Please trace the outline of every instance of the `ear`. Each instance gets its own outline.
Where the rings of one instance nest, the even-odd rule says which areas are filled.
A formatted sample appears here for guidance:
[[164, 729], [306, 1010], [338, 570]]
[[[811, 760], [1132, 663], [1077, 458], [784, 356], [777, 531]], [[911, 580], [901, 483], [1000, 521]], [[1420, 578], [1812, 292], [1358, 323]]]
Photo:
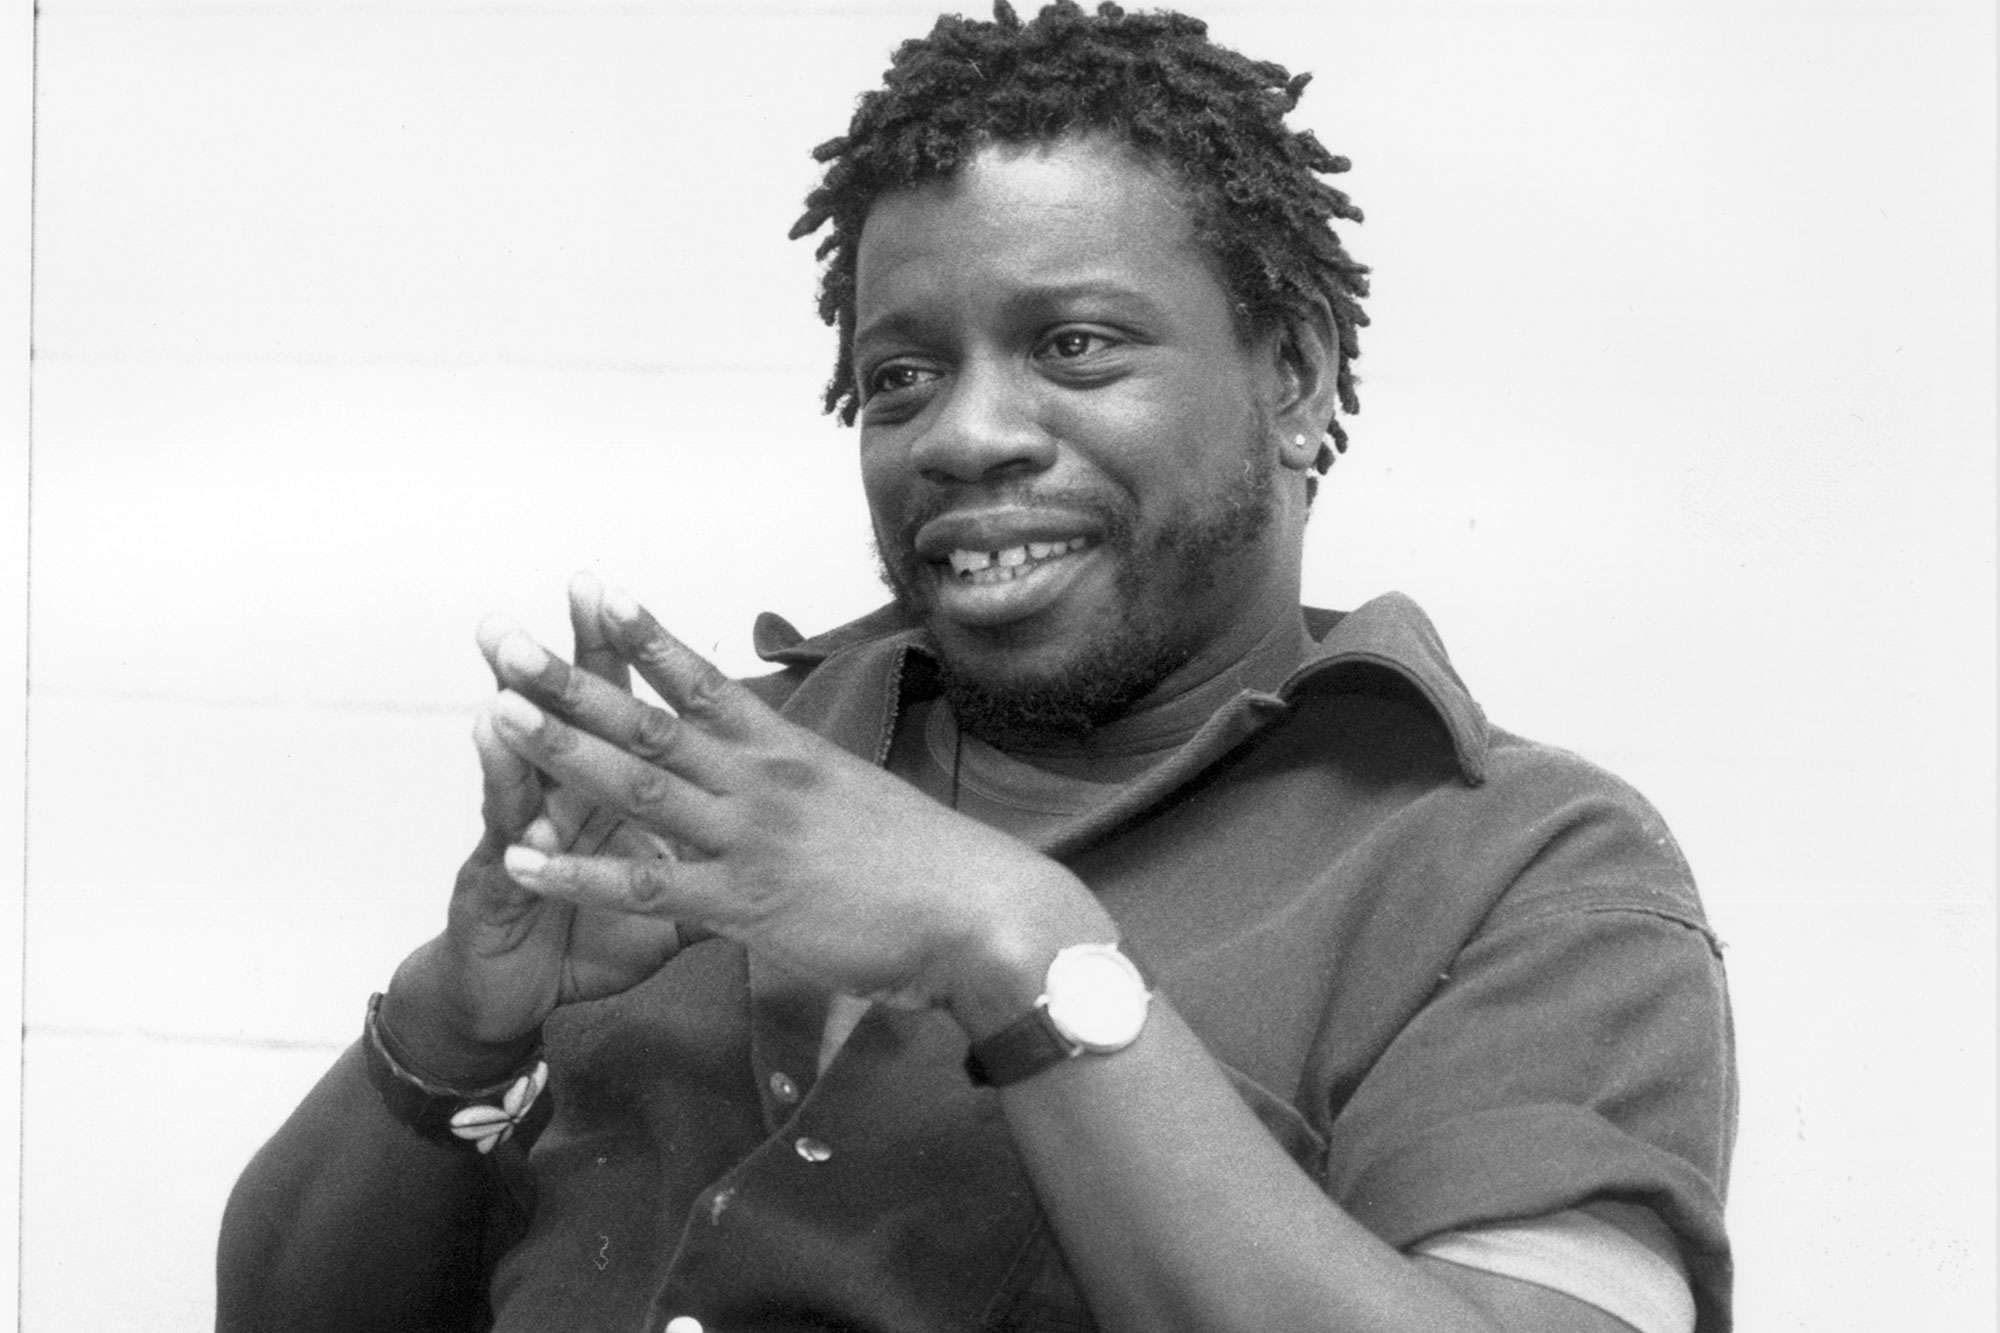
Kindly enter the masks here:
[[1330, 309], [1324, 301], [1315, 301], [1310, 311], [1284, 317], [1271, 334], [1266, 352], [1272, 359], [1272, 419], [1279, 438], [1281, 462], [1289, 469], [1311, 471], [1337, 404], [1337, 339]]

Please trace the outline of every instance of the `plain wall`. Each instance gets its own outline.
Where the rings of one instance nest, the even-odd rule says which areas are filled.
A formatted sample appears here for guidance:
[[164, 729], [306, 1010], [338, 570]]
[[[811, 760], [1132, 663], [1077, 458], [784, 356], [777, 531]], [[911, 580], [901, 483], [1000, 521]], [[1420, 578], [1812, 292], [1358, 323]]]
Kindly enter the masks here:
[[[325, 3], [42, 0], [38, 39], [21, 1325], [34, 1330], [196, 1329], [211, 1321], [214, 1230], [233, 1174], [359, 1026], [364, 999], [440, 921], [451, 873], [477, 829], [470, 712], [489, 688], [470, 629], [500, 609], [561, 640], [564, 579], [599, 568], [732, 670], [749, 670], [748, 622], [766, 607], [820, 630], [877, 602], [851, 436], [817, 413], [833, 343], [814, 315], [812, 247], [784, 236], [816, 174], [808, 156], [932, 9], [910, 4]], [[1377, 273], [1353, 451], [1333, 471], [1308, 536], [1309, 599], [1346, 607], [1393, 587], [1420, 598], [1495, 721], [1603, 761], [1647, 791], [1678, 830], [1729, 952], [1745, 1092], [1732, 1210], [1745, 1331], [1991, 1328], [1994, 1291], [1994, 11], [1978, 0], [1890, 4], [1699, 0], [1302, 0], [1201, 5], [1222, 41], [1318, 74], [1298, 117], [1357, 165], [1344, 182], [1369, 216], [1348, 243]]]

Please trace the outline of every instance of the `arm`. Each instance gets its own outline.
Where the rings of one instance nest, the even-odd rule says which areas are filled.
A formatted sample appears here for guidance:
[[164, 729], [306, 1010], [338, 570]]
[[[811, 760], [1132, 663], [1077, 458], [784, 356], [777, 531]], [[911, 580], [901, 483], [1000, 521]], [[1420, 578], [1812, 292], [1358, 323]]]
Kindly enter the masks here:
[[[463, 1144], [429, 1141], [391, 1116], [367, 1076], [359, 1045], [347, 1051], [247, 1167], [225, 1210], [218, 1252], [219, 1329], [452, 1330], [484, 1327], [487, 1273], [520, 1219], [489, 1158]], [[520, 1063], [554, 1005], [617, 992], [651, 975], [674, 951], [681, 937], [669, 920], [581, 913], [523, 892], [501, 866], [504, 849], [522, 840], [554, 849], [577, 837], [590, 811], [573, 793], [549, 789], [482, 724], [474, 729], [484, 784], [483, 837], [456, 877], [445, 931], [402, 962], [385, 995], [381, 1018], [415, 1066], [436, 1082], [475, 1087], [503, 1077]], [[595, 585], [581, 579], [571, 593], [579, 663], [603, 691], [623, 698], [624, 668], [597, 631]], [[659, 854], [658, 844], [626, 830], [611, 845], [627, 855]], [[482, 647], [496, 668], [501, 632], [482, 630]]]
[[[586, 726], [559, 700], [555, 670], [518, 674], [496, 710], [496, 735], [525, 760], [690, 849], [682, 863], [645, 863], [510, 849], [507, 862], [520, 882], [557, 900], [695, 921], [833, 989], [898, 1004], [944, 1006], [974, 1039], [999, 1029], [1033, 1003], [1047, 962], [1064, 945], [1115, 939], [1117, 929], [1082, 883], [1058, 864], [919, 795], [904, 784], [781, 720], [675, 642], [633, 605], [609, 603], [612, 635], [677, 713], [605, 708]], [[1617, 1322], [1559, 1294], [1403, 1257], [1362, 1228], [1284, 1155], [1168, 1004], [1160, 1004], [1140, 1042], [1113, 1056], [1073, 1061], [1003, 1091], [1006, 1119], [1098, 1319], [1109, 1328], [1619, 1329]]]
[[1177, 1014], [1157, 999], [1145, 1033], [1135, 1045], [1111, 1057], [1071, 1060], [1001, 1091], [1010, 1129], [1098, 1319], [1108, 1329], [1318, 1328], [1368, 1330], [1549, 1330], [1616, 1333], [1628, 1326], [1601, 1311], [1554, 1291], [1435, 1261], [1407, 1258], [1383, 1243], [1342, 1210], [1285, 1155], [1236, 1094]]
[[484, 1284], [489, 1239], [508, 1222], [488, 1161], [471, 1151], [426, 1141], [389, 1116], [364, 1073], [358, 1045], [346, 1051], [272, 1140], [255, 1157], [232, 1192], [223, 1220], [218, 1267], [218, 1330], [469, 1330], [484, 1326]]

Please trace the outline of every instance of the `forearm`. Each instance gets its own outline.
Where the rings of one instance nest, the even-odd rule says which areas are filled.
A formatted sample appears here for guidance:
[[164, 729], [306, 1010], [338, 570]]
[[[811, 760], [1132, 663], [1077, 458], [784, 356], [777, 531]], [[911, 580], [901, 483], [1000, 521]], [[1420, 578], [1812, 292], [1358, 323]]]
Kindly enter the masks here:
[[1114, 1056], [1077, 1058], [1003, 1090], [1009, 1127], [1099, 1323], [1109, 1330], [1335, 1329], [1364, 1333], [1484, 1331], [1504, 1327], [1448, 1281], [1390, 1249], [1339, 1208], [1285, 1153], [1250, 1112], [1201, 1044], [1161, 996], [1139, 1042]]
[[494, 1193], [490, 1165], [471, 1149], [428, 1142], [390, 1116], [367, 1078], [359, 1045], [346, 1051], [240, 1177], [224, 1213], [218, 1259], [218, 1330], [453, 1330], [479, 1327], [484, 1308], [483, 1250]]

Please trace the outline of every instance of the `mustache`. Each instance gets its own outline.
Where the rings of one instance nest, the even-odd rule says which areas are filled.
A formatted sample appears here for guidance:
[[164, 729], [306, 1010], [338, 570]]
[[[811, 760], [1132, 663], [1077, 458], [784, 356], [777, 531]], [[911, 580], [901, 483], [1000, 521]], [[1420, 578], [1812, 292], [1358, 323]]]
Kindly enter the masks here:
[[[1128, 539], [1134, 527], [1129, 501], [1120, 494], [1107, 494], [1103, 489], [1037, 484], [1032, 478], [969, 490], [960, 488], [928, 490], [906, 497], [890, 529], [897, 545], [892, 558], [907, 565], [915, 563], [914, 551], [917, 533], [931, 521], [971, 505], [1019, 507], [1027, 509], [1050, 508], [1086, 516], [1101, 528], [1100, 543], [1117, 547]], [[885, 561], [892, 555], [882, 551]]]

